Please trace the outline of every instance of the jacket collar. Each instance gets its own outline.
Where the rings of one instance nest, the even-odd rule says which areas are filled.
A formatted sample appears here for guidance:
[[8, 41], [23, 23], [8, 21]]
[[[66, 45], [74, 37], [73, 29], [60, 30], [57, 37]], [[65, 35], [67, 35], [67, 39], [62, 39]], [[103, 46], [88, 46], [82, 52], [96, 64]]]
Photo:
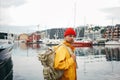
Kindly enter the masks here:
[[63, 41], [63, 45], [64, 44], [69, 47], [74, 51], [75, 49], [75, 47], [71, 45], [71, 44], [66, 41]]

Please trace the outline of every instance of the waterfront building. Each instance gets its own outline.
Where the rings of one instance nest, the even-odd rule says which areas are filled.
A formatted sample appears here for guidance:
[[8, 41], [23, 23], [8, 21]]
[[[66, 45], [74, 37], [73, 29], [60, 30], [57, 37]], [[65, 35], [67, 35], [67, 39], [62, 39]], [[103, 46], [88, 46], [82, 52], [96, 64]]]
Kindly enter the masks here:
[[120, 38], [120, 24], [116, 24], [115, 26], [108, 26], [106, 27], [106, 31], [104, 35], [105, 38], [109, 40], [113, 40], [118, 41]]
[[24, 34], [20, 34], [18, 40], [21, 42], [25, 43], [28, 39], [28, 34], [22, 33]]
[[27, 42], [34, 43], [38, 42], [40, 39], [41, 38], [40, 33], [38, 30], [37, 32], [35, 32], [29, 35], [28, 38]]

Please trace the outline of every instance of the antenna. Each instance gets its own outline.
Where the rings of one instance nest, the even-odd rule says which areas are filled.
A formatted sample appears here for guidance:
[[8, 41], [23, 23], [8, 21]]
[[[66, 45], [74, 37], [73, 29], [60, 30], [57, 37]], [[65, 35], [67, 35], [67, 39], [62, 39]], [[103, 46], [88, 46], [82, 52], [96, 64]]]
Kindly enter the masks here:
[[39, 30], [40, 24], [37, 25], [38, 30]]
[[74, 4], [74, 29], [76, 26], [76, 1]]
[[113, 25], [113, 16], [112, 18], [112, 27]]

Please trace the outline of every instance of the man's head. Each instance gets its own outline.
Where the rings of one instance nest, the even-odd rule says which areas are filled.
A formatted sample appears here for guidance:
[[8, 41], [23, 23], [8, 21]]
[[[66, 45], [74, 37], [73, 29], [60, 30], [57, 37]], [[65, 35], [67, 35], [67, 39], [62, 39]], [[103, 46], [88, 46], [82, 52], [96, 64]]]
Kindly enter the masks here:
[[67, 42], [72, 43], [74, 42], [74, 38], [76, 37], [76, 33], [73, 28], [67, 28], [64, 33], [64, 38]]

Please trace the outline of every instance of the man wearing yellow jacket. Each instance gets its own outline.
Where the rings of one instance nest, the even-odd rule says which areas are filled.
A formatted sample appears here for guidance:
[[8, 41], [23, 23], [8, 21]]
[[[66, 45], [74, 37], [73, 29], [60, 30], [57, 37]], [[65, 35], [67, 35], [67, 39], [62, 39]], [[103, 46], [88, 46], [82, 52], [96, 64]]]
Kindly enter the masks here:
[[77, 80], [77, 77], [76, 74], [77, 76], [76, 71], [76, 58], [75, 54], [70, 54], [70, 51], [65, 47], [69, 47], [74, 53], [75, 48], [72, 46], [73, 41], [74, 43], [74, 38], [76, 37], [76, 33], [73, 28], [67, 28], [64, 33], [64, 39], [63, 44], [65, 45], [61, 45], [56, 51], [55, 59], [54, 64], [54, 68], [57, 69], [63, 70], [64, 72], [62, 76], [59, 80]]

